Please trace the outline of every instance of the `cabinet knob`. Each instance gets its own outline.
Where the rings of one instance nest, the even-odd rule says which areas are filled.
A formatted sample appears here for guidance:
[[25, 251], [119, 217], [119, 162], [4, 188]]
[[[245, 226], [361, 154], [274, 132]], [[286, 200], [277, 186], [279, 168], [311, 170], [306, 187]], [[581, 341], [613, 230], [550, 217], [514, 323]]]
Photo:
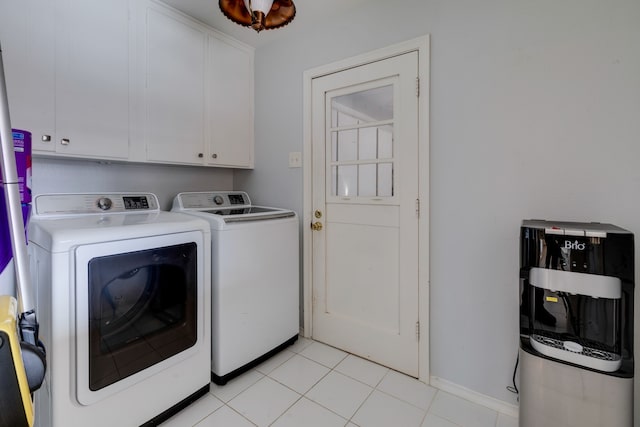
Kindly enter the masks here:
[[213, 155], [212, 153], [212, 158], [215, 159], [217, 159], [218, 156], [215, 152]]
[[66, 138], [62, 138], [64, 139], [60, 139], [62, 140], [60, 141], [62, 145], [66, 145], [65, 146], [70, 144], [70, 139]]
[[50, 142], [51, 140], [51, 135], [46, 135], [46, 134], [41, 136], [41, 141], [44, 142]]
[[203, 153], [198, 153], [198, 158], [203, 158]]

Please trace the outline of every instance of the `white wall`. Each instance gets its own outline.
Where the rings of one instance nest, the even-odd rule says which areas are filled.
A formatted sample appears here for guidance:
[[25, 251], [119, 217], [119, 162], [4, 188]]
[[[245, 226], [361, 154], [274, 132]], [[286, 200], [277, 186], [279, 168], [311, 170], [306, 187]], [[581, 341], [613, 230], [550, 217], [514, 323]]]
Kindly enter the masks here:
[[515, 397], [504, 388], [510, 384], [517, 348], [518, 231], [522, 218], [535, 218], [610, 222], [640, 234], [640, 2], [636, 0], [563, 0], [559, 1], [491, 0], [403, 0], [399, 1], [369, 0], [366, 6], [308, 30], [305, 37], [279, 40], [256, 50], [256, 170], [235, 172], [235, 188], [247, 190], [257, 202], [292, 208], [302, 214], [302, 172], [287, 167], [288, 151], [302, 151], [302, 72], [311, 68], [422, 35], [431, 33], [431, 250], [431, 374], [481, 393], [515, 404]]
[[108, 164], [82, 160], [67, 160], [35, 158], [33, 162], [32, 175], [32, 191], [34, 195], [46, 193], [67, 192], [152, 192], [158, 196], [161, 210], [170, 210], [173, 199], [178, 192], [185, 191], [226, 190], [232, 189], [233, 183], [233, 172], [227, 169], [138, 164]]

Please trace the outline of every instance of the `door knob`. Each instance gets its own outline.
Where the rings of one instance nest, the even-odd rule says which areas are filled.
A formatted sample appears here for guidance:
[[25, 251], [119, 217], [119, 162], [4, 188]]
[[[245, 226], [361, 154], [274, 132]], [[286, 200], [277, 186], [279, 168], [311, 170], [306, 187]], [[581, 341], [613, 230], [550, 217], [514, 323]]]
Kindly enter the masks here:
[[316, 222], [311, 224], [311, 229], [314, 231], [321, 231], [323, 228], [323, 226], [321, 222]]

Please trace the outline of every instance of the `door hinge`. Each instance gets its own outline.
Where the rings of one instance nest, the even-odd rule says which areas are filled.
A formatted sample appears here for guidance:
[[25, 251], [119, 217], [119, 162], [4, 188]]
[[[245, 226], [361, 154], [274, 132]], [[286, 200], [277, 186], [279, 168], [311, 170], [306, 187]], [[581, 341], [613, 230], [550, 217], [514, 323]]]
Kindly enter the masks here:
[[416, 77], [416, 96], [419, 97], [420, 95], [420, 78], [418, 77]]
[[415, 204], [416, 216], [418, 218], [420, 218], [420, 199], [416, 199], [416, 206]]
[[420, 339], [420, 323], [418, 320], [416, 323], [416, 341], [419, 341]]

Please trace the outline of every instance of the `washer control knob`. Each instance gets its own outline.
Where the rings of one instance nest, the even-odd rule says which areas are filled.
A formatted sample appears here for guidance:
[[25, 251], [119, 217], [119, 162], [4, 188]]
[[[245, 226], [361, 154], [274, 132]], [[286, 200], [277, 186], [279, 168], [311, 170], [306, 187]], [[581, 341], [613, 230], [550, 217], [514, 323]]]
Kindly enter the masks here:
[[98, 208], [104, 211], [109, 210], [112, 206], [112, 200], [106, 197], [102, 197], [98, 199], [97, 204]]
[[220, 205], [223, 204], [224, 200], [222, 196], [218, 195], [217, 194], [214, 198], [214, 203], [215, 201], [216, 205]]

